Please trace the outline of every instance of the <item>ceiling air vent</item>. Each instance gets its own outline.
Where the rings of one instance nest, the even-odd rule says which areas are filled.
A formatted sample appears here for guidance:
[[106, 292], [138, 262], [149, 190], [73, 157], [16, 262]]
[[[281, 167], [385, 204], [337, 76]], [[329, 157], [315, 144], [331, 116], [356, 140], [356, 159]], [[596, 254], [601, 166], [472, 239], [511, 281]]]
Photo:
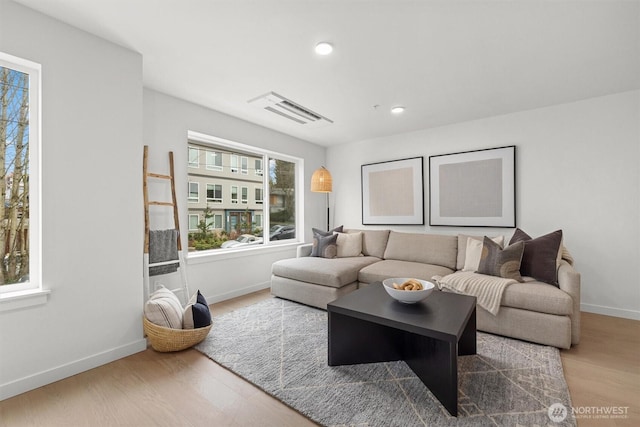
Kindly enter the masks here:
[[333, 123], [333, 121], [310, 110], [274, 92], [273, 91], [248, 101], [251, 104], [297, 123], [315, 127], [320, 125]]

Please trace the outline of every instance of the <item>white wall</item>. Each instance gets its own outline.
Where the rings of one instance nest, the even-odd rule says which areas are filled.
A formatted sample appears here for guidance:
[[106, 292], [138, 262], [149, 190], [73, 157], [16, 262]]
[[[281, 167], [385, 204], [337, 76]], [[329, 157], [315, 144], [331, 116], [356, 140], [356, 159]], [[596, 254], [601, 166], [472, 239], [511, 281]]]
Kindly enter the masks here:
[[0, 313], [0, 399], [4, 398], [100, 365], [146, 348], [142, 333], [142, 243], [143, 231], [141, 175], [142, 151], [142, 63], [141, 56], [11, 2], [0, 0], [0, 51], [42, 64], [42, 140], [43, 276], [44, 288], [52, 290], [47, 304]]
[[[274, 151], [301, 158], [304, 162], [304, 182], [309, 183], [314, 170], [324, 164], [325, 148], [298, 139], [149, 89], [144, 89], [144, 139], [149, 148], [149, 167], [151, 171], [165, 174], [168, 170], [168, 151], [174, 151], [177, 198], [180, 204], [180, 230], [188, 230], [187, 211], [187, 132], [192, 131]], [[205, 257], [191, 255], [187, 262], [188, 282], [191, 293], [198, 288], [210, 303], [268, 287], [270, 283], [271, 266], [274, 261], [295, 256], [296, 245], [286, 245], [271, 249], [260, 248], [248, 254], [217, 254]], [[303, 226], [307, 242], [311, 239], [311, 227], [323, 228], [326, 220], [326, 200], [323, 194], [310, 193], [308, 183], [304, 189], [305, 214]], [[173, 223], [168, 213], [155, 210], [151, 218], [152, 228], [162, 228]], [[151, 277], [152, 285], [157, 281], [171, 287], [179, 283], [179, 277], [176, 273], [175, 277], [163, 276], [158, 279]], [[187, 233], [182, 232], [183, 247], [187, 246]], [[150, 191], [162, 192], [157, 188]]]
[[[333, 172], [336, 224], [362, 228], [361, 210], [360, 165], [368, 163], [419, 156], [424, 156], [425, 172], [425, 223], [428, 224], [428, 156], [516, 144], [517, 225], [534, 237], [559, 229], [563, 229], [566, 245], [576, 260], [576, 268], [582, 275], [582, 310], [640, 320], [640, 175], [640, 92], [635, 91], [421, 131], [332, 147], [327, 151], [328, 167]], [[459, 232], [490, 233], [500, 232], [510, 238], [514, 229], [498, 229], [437, 227], [421, 226], [389, 227], [397, 230], [455, 234]]]

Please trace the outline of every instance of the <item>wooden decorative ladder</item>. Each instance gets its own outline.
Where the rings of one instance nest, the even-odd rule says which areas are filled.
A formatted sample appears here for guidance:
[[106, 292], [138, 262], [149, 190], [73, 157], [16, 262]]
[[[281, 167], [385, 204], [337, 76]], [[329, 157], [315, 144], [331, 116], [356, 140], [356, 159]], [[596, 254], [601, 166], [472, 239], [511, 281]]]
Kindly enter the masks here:
[[[177, 244], [178, 258], [181, 287], [176, 289], [170, 289], [175, 293], [182, 293], [181, 300], [185, 306], [189, 298], [189, 293], [184, 259], [181, 242], [177, 200], [175, 191], [174, 164], [173, 152], [169, 151], [169, 166], [170, 170], [169, 175], [154, 173], [148, 171], [148, 146], [145, 144], [143, 155], [143, 184], [144, 206], [145, 233], [144, 242], [144, 271], [145, 293], [144, 300], [146, 301], [152, 292], [149, 273], [151, 267], [174, 264], [176, 260], [161, 262], [150, 264], [149, 259], [150, 217], [149, 206], [173, 207], [174, 229], [178, 231]], [[149, 201], [148, 183], [149, 179], [165, 180], [170, 182], [171, 190], [171, 202], [163, 201]]]

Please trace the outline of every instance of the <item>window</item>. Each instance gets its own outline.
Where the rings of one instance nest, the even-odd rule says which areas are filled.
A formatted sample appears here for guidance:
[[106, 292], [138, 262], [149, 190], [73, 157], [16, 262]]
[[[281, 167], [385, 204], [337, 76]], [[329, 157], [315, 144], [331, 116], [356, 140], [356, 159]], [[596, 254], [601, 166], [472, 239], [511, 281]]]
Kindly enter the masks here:
[[208, 170], [223, 171], [222, 164], [222, 154], [218, 152], [212, 151], [206, 151], [206, 167]]
[[231, 203], [233, 204], [237, 204], [238, 202], [238, 187], [236, 186], [231, 186]]
[[[301, 188], [300, 183], [302, 179], [302, 160], [286, 155], [190, 131], [188, 145], [198, 145], [201, 152], [221, 153], [223, 171], [208, 170], [205, 178], [193, 171], [189, 176], [190, 182], [201, 182], [205, 179], [215, 179], [215, 184], [207, 182], [207, 202], [219, 200], [207, 221], [209, 225], [207, 232], [197, 236], [203, 242], [194, 242], [194, 250], [220, 251], [229, 248], [236, 250], [261, 246], [282, 244], [296, 241], [297, 237], [303, 234], [297, 229], [301, 224], [302, 213], [299, 198], [296, 193]], [[194, 214], [200, 212], [203, 207], [194, 205], [188, 208], [189, 212]], [[216, 248], [199, 249], [207, 247], [206, 241], [216, 241]], [[223, 200], [222, 191], [226, 195]], [[247, 240], [241, 242], [243, 236]]]
[[207, 184], [207, 202], [221, 203], [223, 202], [222, 195], [222, 185], [218, 184]]
[[238, 155], [234, 154], [233, 153], [230, 157], [230, 161], [231, 167], [230, 169], [232, 173], [238, 173], [238, 166], [239, 164]]
[[190, 214], [188, 215], [189, 227], [189, 231], [196, 231], [198, 230], [199, 220], [199, 215], [197, 214]]
[[192, 168], [198, 168], [199, 166], [199, 149], [194, 147], [189, 147], [188, 155], [189, 157], [188, 166]]
[[0, 174], [0, 187], [4, 196], [0, 209], [0, 261], [0, 295], [11, 297], [10, 293], [29, 290], [41, 290], [40, 203], [40, 177], [38, 173], [40, 169], [40, 65], [0, 52], [0, 142], [0, 153], [4, 160]]
[[248, 174], [248, 158], [246, 157], [241, 157], [241, 174], [246, 175]]
[[216, 229], [222, 229], [222, 218], [223, 218], [222, 214], [214, 214], [213, 219], [213, 228]]
[[189, 182], [189, 192], [188, 201], [193, 203], [194, 202], [198, 202], [199, 200], [199, 183], [197, 182]]

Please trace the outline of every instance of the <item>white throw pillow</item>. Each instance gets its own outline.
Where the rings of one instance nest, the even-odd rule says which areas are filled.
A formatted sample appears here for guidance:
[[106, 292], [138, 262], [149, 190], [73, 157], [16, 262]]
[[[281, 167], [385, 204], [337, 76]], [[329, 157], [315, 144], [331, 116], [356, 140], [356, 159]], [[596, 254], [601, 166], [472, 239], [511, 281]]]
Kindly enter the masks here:
[[334, 233], [337, 234], [337, 258], [348, 257], [356, 257], [361, 255], [362, 249], [362, 232], [357, 232], [355, 233]]
[[484, 242], [469, 238], [467, 241], [465, 261], [462, 271], [477, 271], [481, 257], [482, 251], [483, 243]]
[[182, 329], [183, 325], [183, 308], [177, 296], [171, 291], [162, 286], [161, 288], [152, 293], [144, 308], [145, 317], [154, 324], [168, 328], [177, 329]]

